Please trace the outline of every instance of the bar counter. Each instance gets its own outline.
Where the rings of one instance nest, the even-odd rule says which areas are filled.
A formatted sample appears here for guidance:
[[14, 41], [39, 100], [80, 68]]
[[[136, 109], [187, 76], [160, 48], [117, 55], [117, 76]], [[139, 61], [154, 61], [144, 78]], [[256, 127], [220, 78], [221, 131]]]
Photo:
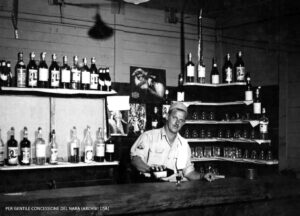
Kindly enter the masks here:
[[178, 186], [172, 182], [128, 184], [107, 185], [88, 187], [64, 188], [60, 189], [32, 191], [6, 194], [4, 193], [0, 194], [0, 200], [1, 206], [0, 215], [70, 215], [74, 216], [79, 215], [125, 215], [129, 214], [148, 215], [252, 215], [299, 215], [300, 209], [300, 179], [277, 175], [273, 176], [259, 177], [254, 180], [236, 177], [223, 179], [219, 179], [213, 182], [199, 181], [183, 182]]

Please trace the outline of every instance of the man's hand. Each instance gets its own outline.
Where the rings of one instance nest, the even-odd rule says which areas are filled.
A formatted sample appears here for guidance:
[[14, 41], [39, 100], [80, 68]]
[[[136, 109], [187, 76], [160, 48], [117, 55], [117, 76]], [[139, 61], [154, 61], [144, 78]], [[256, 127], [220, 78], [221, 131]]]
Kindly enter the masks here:
[[210, 182], [215, 180], [216, 178], [215, 174], [214, 174], [210, 172], [208, 174], [207, 172], [204, 176], [204, 179]]

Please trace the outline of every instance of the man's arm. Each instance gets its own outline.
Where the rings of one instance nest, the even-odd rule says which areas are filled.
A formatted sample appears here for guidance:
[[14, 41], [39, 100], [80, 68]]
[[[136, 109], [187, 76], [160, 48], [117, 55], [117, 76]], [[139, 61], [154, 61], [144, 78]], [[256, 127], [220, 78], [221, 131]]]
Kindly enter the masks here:
[[131, 164], [139, 171], [145, 173], [145, 172], [149, 172], [150, 170], [150, 166], [147, 165], [141, 158], [142, 157], [137, 156], [133, 156], [131, 159]]
[[216, 179], [214, 174], [210, 172], [205, 174], [202, 174], [194, 170], [195, 171], [192, 171], [185, 175], [185, 177], [189, 180], [197, 180], [204, 179], [210, 182], [215, 180]]

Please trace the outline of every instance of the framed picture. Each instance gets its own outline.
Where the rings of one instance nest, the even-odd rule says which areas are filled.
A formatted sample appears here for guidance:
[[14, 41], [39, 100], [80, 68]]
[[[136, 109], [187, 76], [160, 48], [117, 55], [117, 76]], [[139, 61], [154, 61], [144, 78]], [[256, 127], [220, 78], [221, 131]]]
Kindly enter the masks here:
[[144, 132], [146, 128], [146, 105], [144, 104], [140, 104], [130, 103], [130, 109], [128, 115], [128, 136], [137, 136]]

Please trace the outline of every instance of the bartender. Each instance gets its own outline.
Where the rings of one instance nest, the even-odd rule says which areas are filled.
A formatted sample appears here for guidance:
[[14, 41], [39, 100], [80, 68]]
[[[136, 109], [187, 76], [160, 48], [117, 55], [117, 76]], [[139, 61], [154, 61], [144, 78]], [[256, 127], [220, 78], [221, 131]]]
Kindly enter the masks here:
[[191, 164], [191, 150], [187, 140], [180, 135], [179, 132], [185, 122], [187, 115], [187, 107], [181, 102], [176, 102], [171, 104], [168, 113], [165, 125], [161, 128], [144, 132], [136, 141], [131, 148], [131, 164], [143, 175], [147, 177], [151, 176], [150, 173], [156, 173], [152, 171], [159, 171], [168, 169], [173, 171], [173, 175], [161, 177], [156, 175], [153, 176], [157, 178], [166, 181], [176, 181], [176, 175], [181, 175], [184, 180], [196, 180], [205, 179], [209, 181], [215, 180], [215, 175], [211, 173], [202, 174], [194, 170], [193, 162]]

